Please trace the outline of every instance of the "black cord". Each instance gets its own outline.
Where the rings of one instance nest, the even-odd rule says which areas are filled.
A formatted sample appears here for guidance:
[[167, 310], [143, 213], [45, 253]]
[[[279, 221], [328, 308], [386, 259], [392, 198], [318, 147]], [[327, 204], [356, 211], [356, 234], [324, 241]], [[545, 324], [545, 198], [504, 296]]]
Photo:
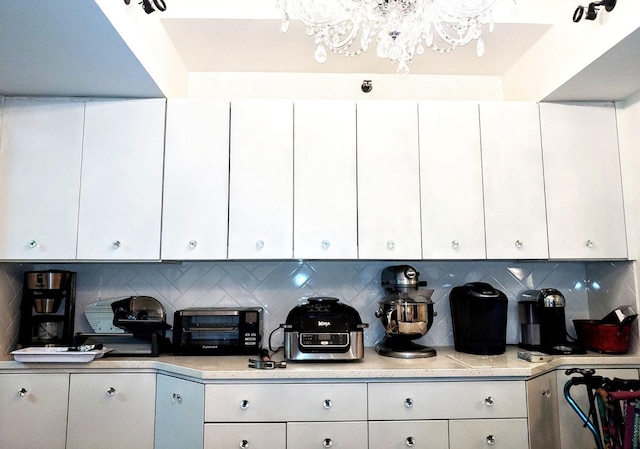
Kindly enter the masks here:
[[274, 333], [280, 329], [284, 327], [283, 326], [282, 324], [279, 326], [270, 333], [268, 338], [268, 342], [269, 350], [273, 353], [277, 353], [281, 348], [282, 350], [283, 346], [278, 347], [274, 350], [272, 347], [271, 340]]

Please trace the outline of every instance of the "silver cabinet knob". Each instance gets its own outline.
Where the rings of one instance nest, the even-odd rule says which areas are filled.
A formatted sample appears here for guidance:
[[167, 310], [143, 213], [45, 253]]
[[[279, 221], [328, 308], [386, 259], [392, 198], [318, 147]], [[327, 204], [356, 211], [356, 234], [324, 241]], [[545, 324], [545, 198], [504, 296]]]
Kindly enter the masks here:
[[325, 399], [323, 402], [323, 406], [325, 409], [329, 409], [331, 408], [333, 404], [331, 400], [329, 399]]
[[488, 406], [493, 406], [494, 404], [494, 398], [490, 396], [484, 399], [484, 404]]
[[239, 446], [241, 449], [244, 449], [249, 448], [250, 445], [248, 441], [243, 439], [240, 443]]
[[106, 395], [110, 397], [112, 397], [116, 395], [116, 389], [113, 387], [109, 387], [106, 392]]
[[250, 404], [251, 403], [247, 400], [242, 400], [240, 404], [240, 408], [243, 410], [247, 410], [249, 408]]
[[182, 402], [182, 397], [181, 395], [177, 393], [173, 393], [172, 397], [173, 401], [179, 404], [183, 403]]
[[410, 436], [406, 438], [405, 443], [407, 447], [413, 447], [415, 444], [415, 439], [412, 437]]
[[322, 248], [325, 249], [329, 248], [330, 244], [330, 241], [328, 240], [323, 240], [321, 244]]
[[494, 435], [488, 435], [486, 438], [486, 443], [489, 445], [494, 445], [496, 441], [496, 439]]
[[454, 249], [458, 249], [460, 245], [460, 242], [457, 240], [453, 240], [451, 243], [451, 247]]
[[411, 408], [414, 404], [414, 400], [411, 398], [406, 398], [404, 401], [404, 406], [408, 408]]
[[514, 243], [515, 247], [518, 248], [522, 248], [524, 244], [523, 245], [523, 241], [519, 240], [516, 240]]
[[195, 240], [191, 240], [188, 242], [189, 248], [193, 248], [192, 249], [197, 247], [198, 242]]
[[112, 242], [112, 248], [117, 249], [121, 247], [121, 242], [118, 240], [116, 240]]
[[328, 448], [332, 447], [333, 443], [333, 441], [329, 438], [325, 438], [323, 442], [323, 447]]
[[595, 241], [591, 239], [589, 239], [585, 242], [585, 246], [590, 247], [588, 248], [593, 248], [595, 245]]
[[28, 390], [25, 388], [23, 387], [19, 389], [17, 394], [19, 395], [17, 396], [23, 397], [27, 395], [28, 394]]
[[392, 240], [388, 240], [387, 243], [387, 248], [390, 249], [394, 249], [395, 245], [395, 242]]
[[35, 248], [37, 248], [39, 246], [36, 240], [31, 240], [27, 242], [27, 246], [32, 249]]
[[542, 396], [546, 398], [550, 398], [551, 396], [551, 391], [548, 389], [546, 389], [542, 391]]
[[260, 250], [261, 249], [264, 247], [265, 243], [263, 240], [257, 240], [256, 243], [256, 248]]

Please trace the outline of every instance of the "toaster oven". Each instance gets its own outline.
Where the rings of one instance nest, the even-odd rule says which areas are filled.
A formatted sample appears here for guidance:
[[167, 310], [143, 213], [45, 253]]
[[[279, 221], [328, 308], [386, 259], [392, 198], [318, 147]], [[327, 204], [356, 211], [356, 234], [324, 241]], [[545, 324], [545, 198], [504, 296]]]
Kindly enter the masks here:
[[178, 355], [254, 355], [259, 353], [261, 347], [263, 328], [263, 308], [191, 308], [176, 311], [174, 315], [173, 338], [174, 352]]

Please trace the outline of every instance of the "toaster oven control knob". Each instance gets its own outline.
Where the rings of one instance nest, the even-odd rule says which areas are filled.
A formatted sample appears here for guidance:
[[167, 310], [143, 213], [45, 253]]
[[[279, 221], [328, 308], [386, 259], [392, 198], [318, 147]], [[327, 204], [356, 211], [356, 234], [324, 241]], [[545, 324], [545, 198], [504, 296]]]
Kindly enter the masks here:
[[112, 397], [116, 395], [116, 389], [113, 387], [109, 387], [106, 392], [107, 396]]
[[325, 409], [329, 409], [331, 408], [333, 404], [331, 400], [329, 399], [325, 399], [323, 402], [323, 406]]
[[394, 249], [395, 245], [395, 242], [392, 240], [388, 240], [387, 243], [387, 248], [390, 249]]
[[595, 241], [591, 239], [590, 239], [586, 241], [585, 244], [587, 247], [592, 248], [595, 246]]
[[333, 443], [333, 441], [329, 438], [325, 438], [323, 442], [323, 447], [328, 448], [332, 447]]
[[116, 240], [112, 242], [112, 248], [117, 249], [121, 247], [121, 242], [118, 240]]
[[489, 445], [494, 445], [496, 441], [496, 440], [495, 436], [491, 435], [488, 435], [486, 438], [486, 443]]
[[192, 247], [192, 249], [197, 247], [198, 242], [195, 240], [190, 240], [188, 244], [191, 249]]
[[23, 387], [18, 390], [18, 396], [23, 397], [27, 395], [28, 394], [28, 390]]
[[250, 445], [248, 441], [243, 439], [240, 443], [239, 446], [241, 449], [244, 449], [249, 448]]
[[410, 436], [406, 438], [405, 443], [407, 447], [413, 447], [415, 444], [415, 438]]
[[27, 242], [27, 246], [30, 248], [37, 248], [38, 246], [38, 245], [37, 241], [33, 240], [31, 240]]
[[494, 398], [490, 396], [486, 398], [485, 397], [484, 404], [487, 406], [493, 406], [494, 404]]
[[410, 408], [414, 405], [414, 400], [411, 398], [406, 398], [404, 401], [404, 403], [405, 407]]
[[325, 249], [329, 248], [330, 244], [330, 241], [328, 240], [323, 240], [321, 244], [323, 249]]
[[257, 240], [256, 243], [256, 248], [259, 250], [263, 248], [265, 244], [263, 240]]
[[247, 410], [249, 408], [250, 404], [251, 403], [247, 400], [242, 400], [240, 404], [240, 408], [243, 410]]
[[457, 240], [453, 240], [451, 243], [451, 247], [454, 249], [458, 249], [460, 245], [460, 242]]
[[521, 240], [516, 240], [514, 244], [516, 248], [522, 248], [524, 244], [523, 243]]

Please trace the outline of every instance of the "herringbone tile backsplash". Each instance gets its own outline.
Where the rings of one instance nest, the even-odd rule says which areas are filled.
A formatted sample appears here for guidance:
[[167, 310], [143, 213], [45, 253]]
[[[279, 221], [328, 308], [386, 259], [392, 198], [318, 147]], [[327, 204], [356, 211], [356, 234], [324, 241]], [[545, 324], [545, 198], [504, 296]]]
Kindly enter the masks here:
[[[15, 264], [0, 265], [0, 324], [0, 349], [8, 353], [15, 344], [22, 284], [22, 272], [28, 269], [66, 269], [78, 272], [76, 319], [76, 331], [87, 332], [91, 330], [83, 312], [83, 307], [100, 299], [145, 295], [158, 299], [165, 307], [169, 323], [173, 322], [173, 311], [191, 307], [261, 306], [265, 312], [265, 337], [284, 322], [290, 309], [312, 296], [333, 296], [355, 308], [370, 326], [365, 332], [365, 344], [371, 347], [385, 331], [375, 313], [383, 293], [380, 285], [380, 273], [384, 267], [398, 263], [360, 261], [262, 261], [256, 262], [133, 263], [83, 264], [23, 266]], [[631, 263], [588, 264], [577, 262], [539, 262], [517, 263], [481, 262], [409, 262], [434, 291], [432, 298], [437, 312], [432, 328], [419, 342], [433, 346], [453, 346], [452, 328], [448, 297], [452, 287], [475, 281], [487, 282], [505, 293], [509, 299], [507, 342], [513, 345], [519, 341], [517, 303], [523, 290], [548, 287], [559, 289], [566, 296], [568, 329], [573, 335], [572, 318], [599, 318], [617, 305], [636, 303], [634, 277]], [[273, 334], [273, 346], [281, 345], [282, 335], [279, 331]]]

